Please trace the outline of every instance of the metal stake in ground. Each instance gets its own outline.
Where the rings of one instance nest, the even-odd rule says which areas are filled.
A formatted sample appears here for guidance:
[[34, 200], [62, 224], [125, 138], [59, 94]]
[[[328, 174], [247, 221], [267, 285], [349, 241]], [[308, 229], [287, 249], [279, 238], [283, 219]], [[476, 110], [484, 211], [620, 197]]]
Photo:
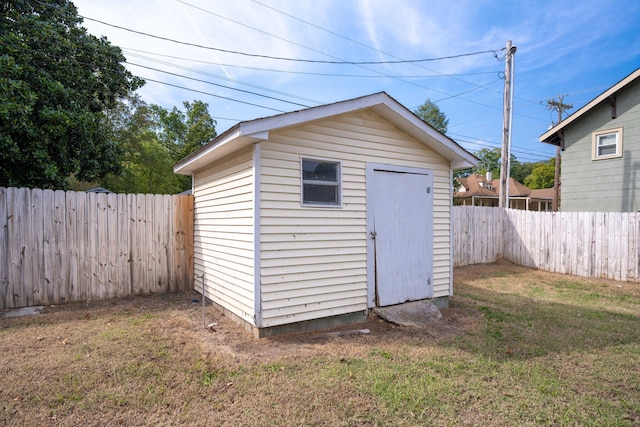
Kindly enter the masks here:
[[207, 328], [206, 320], [205, 315], [205, 286], [204, 273], [200, 276], [202, 280], [202, 312], [203, 328]]

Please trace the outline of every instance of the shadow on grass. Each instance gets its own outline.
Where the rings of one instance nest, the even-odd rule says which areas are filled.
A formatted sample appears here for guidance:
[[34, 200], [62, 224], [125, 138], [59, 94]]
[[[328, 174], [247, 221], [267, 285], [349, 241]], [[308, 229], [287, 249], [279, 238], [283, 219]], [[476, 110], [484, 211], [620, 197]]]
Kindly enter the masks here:
[[199, 295], [192, 291], [185, 292], [129, 297], [87, 302], [76, 302], [46, 306], [38, 315], [10, 318], [3, 317], [4, 313], [12, 311], [8, 309], [0, 311], [0, 329], [9, 328], [31, 327], [37, 325], [55, 325], [68, 323], [73, 325], [77, 322], [124, 317], [144, 316], [145, 318], [162, 317], [167, 311], [175, 308], [185, 310], [193, 308], [199, 309], [201, 305]]
[[[482, 328], [443, 344], [449, 346], [497, 360], [538, 357], [554, 353], [588, 352], [599, 349], [613, 348], [628, 345], [635, 345], [634, 352], [640, 352], [640, 313], [636, 314], [604, 308], [592, 307], [575, 302], [565, 303], [552, 302], [516, 294], [498, 292], [466, 284], [458, 285], [458, 296], [453, 299], [453, 307], [458, 306], [477, 309], [483, 316]], [[607, 299], [610, 297], [596, 293], [589, 293], [595, 299]], [[584, 295], [575, 295], [577, 301], [584, 302]]]

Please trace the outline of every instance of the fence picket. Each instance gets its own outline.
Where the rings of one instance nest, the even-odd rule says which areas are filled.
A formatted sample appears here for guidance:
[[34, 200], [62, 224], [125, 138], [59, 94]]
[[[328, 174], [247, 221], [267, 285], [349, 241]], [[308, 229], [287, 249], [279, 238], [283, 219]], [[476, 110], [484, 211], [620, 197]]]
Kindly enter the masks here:
[[[43, 291], [41, 296], [43, 304], [51, 304], [59, 302], [54, 300], [55, 272], [55, 217], [53, 213], [55, 209], [54, 198], [54, 191], [46, 189], [42, 193], [42, 203], [44, 215], [43, 220]], [[13, 305], [18, 307], [22, 305]]]
[[8, 273], [9, 269], [8, 246], [9, 243], [8, 228], [7, 197], [7, 188], [0, 188], [0, 307], [7, 307], [7, 301], [9, 281]]
[[60, 190], [54, 191], [54, 234], [53, 238], [54, 244], [54, 271], [53, 300], [57, 302], [67, 302], [67, 285], [66, 281], [67, 275], [67, 258], [66, 215], [65, 191]]
[[[0, 188], [0, 308], [10, 308], [28, 305], [46, 304], [193, 289], [193, 196], [121, 195], [4, 188]], [[453, 228], [453, 261], [455, 266], [492, 262], [502, 257], [516, 263], [549, 271], [619, 280], [640, 281], [640, 217], [639, 213], [589, 212], [531, 212], [497, 208], [455, 206], [450, 213]]]
[[118, 239], [120, 238], [117, 225], [118, 217], [117, 209], [118, 207], [118, 195], [114, 194], [106, 194], [106, 208], [105, 212], [106, 216], [107, 242], [107, 252], [105, 262], [107, 266], [106, 272], [107, 274], [106, 280], [107, 286], [107, 298], [118, 297], [118, 282], [120, 278], [119, 273], [120, 261], [118, 255]]
[[[133, 195], [122, 195], [0, 187], [0, 308], [13, 308], [31, 305], [44, 305], [139, 294], [187, 290], [192, 289], [192, 261], [185, 259], [186, 247], [193, 239], [193, 196]], [[174, 233], [182, 236], [178, 243]], [[174, 260], [178, 254], [183, 260]], [[149, 269], [149, 260], [154, 265]], [[190, 211], [183, 206], [191, 207]]]
[[[636, 213], [592, 212], [540, 212], [482, 207], [457, 206], [452, 208], [452, 221], [454, 225], [454, 266], [491, 262], [501, 257], [517, 264], [554, 272], [591, 277], [640, 282], [640, 215]], [[505, 223], [499, 223], [501, 217]]]
[[66, 239], [67, 255], [67, 297], [69, 300], [78, 301], [78, 284], [79, 280], [78, 275], [79, 264], [78, 253], [78, 227], [77, 197], [75, 192], [70, 191], [65, 194], [65, 201], [66, 219], [65, 224], [67, 240]]
[[147, 271], [147, 275], [146, 288], [149, 293], [157, 293], [157, 285], [155, 271], [156, 273], [156, 255], [154, 248], [157, 242], [156, 236], [154, 233], [155, 209], [153, 195], [145, 195], [145, 206], [146, 212], [145, 233], [147, 240], [151, 240], [151, 245], [145, 245], [144, 252], [145, 267]]
[[87, 220], [87, 193], [79, 193], [75, 193], [76, 203], [76, 234], [77, 242], [76, 242], [78, 257], [78, 280], [75, 301], [85, 301], [90, 298], [89, 289], [88, 263], [87, 248], [88, 225]]
[[116, 205], [117, 217], [116, 221], [117, 225], [115, 232], [117, 236], [117, 262], [118, 266], [117, 285], [116, 293], [118, 297], [125, 297], [129, 294], [127, 285], [129, 281], [129, 253], [128, 249], [129, 245], [129, 207], [126, 194], [117, 194]]

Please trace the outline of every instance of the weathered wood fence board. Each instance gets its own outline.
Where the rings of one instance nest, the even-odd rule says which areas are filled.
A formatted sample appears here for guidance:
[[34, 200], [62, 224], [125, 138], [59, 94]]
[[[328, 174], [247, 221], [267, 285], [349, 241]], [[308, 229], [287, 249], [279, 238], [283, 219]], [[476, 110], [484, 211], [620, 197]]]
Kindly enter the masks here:
[[508, 239], [504, 239], [502, 234], [504, 215], [497, 209], [473, 206], [455, 206], [452, 217], [454, 230], [454, 266], [458, 266], [482, 263], [495, 262], [502, 252], [503, 244], [508, 243]]
[[485, 207], [455, 206], [453, 210], [454, 238], [454, 266], [493, 262], [502, 257], [516, 264], [548, 271], [589, 277], [640, 282], [640, 213], [590, 212], [541, 212]]
[[91, 193], [18, 188], [0, 188], [0, 308], [55, 304], [67, 302], [189, 290], [193, 288], [193, 196]]

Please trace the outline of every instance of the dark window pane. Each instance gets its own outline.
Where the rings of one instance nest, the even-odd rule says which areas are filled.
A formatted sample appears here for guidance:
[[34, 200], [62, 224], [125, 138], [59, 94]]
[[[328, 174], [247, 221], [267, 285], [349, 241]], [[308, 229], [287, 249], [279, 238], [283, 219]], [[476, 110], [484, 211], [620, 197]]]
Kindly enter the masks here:
[[602, 146], [598, 148], [598, 156], [615, 155], [616, 153], [616, 147], [615, 145], [611, 145], [609, 146]]
[[336, 186], [308, 184], [303, 184], [303, 203], [310, 203], [327, 204], [338, 205], [338, 187]]
[[338, 163], [319, 162], [317, 161], [303, 160], [303, 179], [306, 180], [321, 181], [334, 182], [338, 182]]

